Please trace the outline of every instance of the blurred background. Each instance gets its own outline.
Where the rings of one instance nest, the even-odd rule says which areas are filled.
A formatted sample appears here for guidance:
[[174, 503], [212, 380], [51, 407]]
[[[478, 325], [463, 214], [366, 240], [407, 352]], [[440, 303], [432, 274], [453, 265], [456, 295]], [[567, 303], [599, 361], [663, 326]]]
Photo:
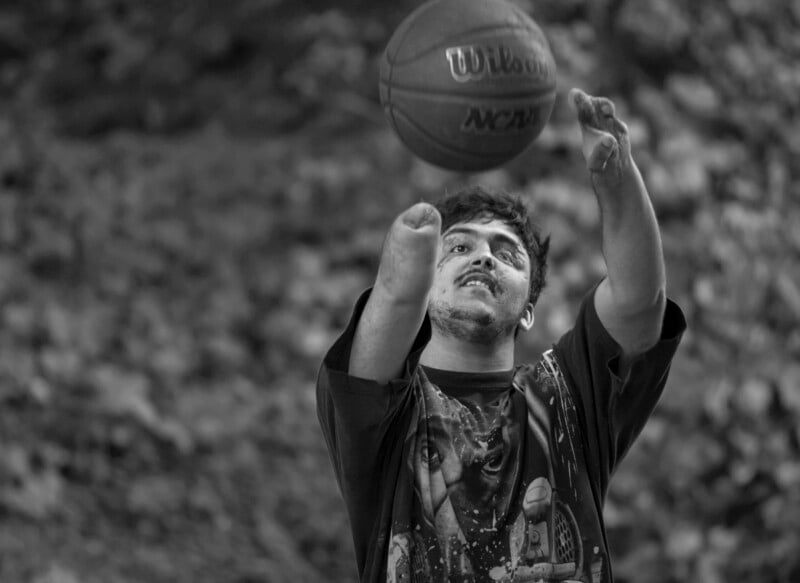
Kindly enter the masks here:
[[357, 580], [347, 522], [316, 418], [313, 386], [321, 357], [346, 323], [355, 298], [373, 279], [383, 235], [394, 216], [409, 205], [474, 181], [523, 193], [552, 242], [550, 282], [537, 308], [536, 326], [520, 344], [520, 359], [534, 359], [570, 326], [580, 299], [602, 273], [597, 212], [579, 150], [579, 131], [563, 100], [570, 86], [611, 97], [631, 129], [634, 151], [659, 214], [668, 266], [669, 294], [683, 307], [690, 324], [659, 407], [613, 480], [605, 514], [618, 582], [795, 582], [800, 580], [800, 165], [800, 4], [794, 0], [601, 0], [533, 0], [521, 3], [546, 30], [559, 70], [558, 100], [549, 127], [524, 155], [498, 170], [472, 177], [443, 172], [413, 158], [389, 131], [377, 99], [377, 60], [392, 31], [419, 1], [159, 0], [5, 0], [0, 7], [0, 581], [11, 583], [255, 583]]

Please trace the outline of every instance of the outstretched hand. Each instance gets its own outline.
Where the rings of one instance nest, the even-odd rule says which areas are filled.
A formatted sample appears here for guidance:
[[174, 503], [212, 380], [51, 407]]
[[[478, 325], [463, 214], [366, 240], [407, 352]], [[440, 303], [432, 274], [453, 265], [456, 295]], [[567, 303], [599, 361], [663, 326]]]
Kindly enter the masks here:
[[582, 151], [591, 177], [592, 185], [596, 191], [616, 190], [621, 186], [626, 174], [635, 168], [631, 155], [630, 140], [627, 126], [617, 117], [613, 102], [607, 98], [591, 96], [574, 87], [569, 93], [568, 100], [571, 109], [576, 113], [582, 135]]

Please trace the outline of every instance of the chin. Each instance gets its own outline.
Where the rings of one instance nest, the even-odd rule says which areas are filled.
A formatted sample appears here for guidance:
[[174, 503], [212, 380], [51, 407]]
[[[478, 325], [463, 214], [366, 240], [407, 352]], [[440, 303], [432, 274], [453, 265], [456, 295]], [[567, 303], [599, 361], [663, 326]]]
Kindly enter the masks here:
[[463, 339], [478, 343], [492, 343], [505, 333], [512, 333], [518, 323], [516, 319], [512, 322], [506, 322], [493, 305], [477, 298], [466, 300], [459, 298], [459, 301], [450, 303], [446, 301], [434, 300], [429, 305], [429, 315], [433, 326], [446, 335]]
[[473, 302], [469, 302], [455, 306], [450, 314], [452, 318], [461, 320], [470, 321], [483, 326], [491, 325], [495, 323], [497, 319], [495, 311], [481, 302], [482, 303]]

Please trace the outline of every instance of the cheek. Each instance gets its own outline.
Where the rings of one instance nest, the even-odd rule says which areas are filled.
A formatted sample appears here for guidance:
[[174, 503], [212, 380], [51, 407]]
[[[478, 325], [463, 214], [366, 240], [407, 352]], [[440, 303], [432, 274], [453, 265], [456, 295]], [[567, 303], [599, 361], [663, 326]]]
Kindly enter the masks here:
[[437, 270], [440, 270], [453, 259], [453, 255], [446, 252], [440, 248], [437, 252], [437, 261], [436, 266]]
[[438, 271], [435, 275], [434, 280], [430, 289], [429, 298], [431, 299], [436, 298], [440, 298], [447, 293], [447, 285], [445, 280]]
[[436, 267], [437, 271], [442, 271], [446, 269], [450, 264], [451, 266], [456, 256], [450, 255], [443, 255], [438, 259]]
[[508, 273], [503, 277], [501, 278], [500, 282], [507, 291], [512, 291], [516, 294], [527, 294], [529, 289], [529, 278], [522, 274], [516, 272], [512, 273]]
[[440, 292], [444, 291], [451, 286], [455, 276], [456, 270], [453, 265], [452, 261], [447, 260], [443, 260], [437, 265], [434, 277], [432, 287], [433, 290]]
[[513, 298], [513, 303], [515, 308], [519, 305], [523, 305], [528, 302], [530, 289], [529, 286], [529, 281], [527, 278], [515, 277], [504, 282], [504, 288], [506, 292], [510, 297], [509, 299]]

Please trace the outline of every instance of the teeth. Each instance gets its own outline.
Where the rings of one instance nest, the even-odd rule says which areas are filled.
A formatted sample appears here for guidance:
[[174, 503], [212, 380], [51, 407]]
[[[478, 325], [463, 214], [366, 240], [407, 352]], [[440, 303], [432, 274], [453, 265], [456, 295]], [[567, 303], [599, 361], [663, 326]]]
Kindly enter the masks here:
[[481, 286], [487, 289], [489, 289], [489, 287], [485, 282], [477, 280], [470, 280], [464, 285], [467, 286]]

